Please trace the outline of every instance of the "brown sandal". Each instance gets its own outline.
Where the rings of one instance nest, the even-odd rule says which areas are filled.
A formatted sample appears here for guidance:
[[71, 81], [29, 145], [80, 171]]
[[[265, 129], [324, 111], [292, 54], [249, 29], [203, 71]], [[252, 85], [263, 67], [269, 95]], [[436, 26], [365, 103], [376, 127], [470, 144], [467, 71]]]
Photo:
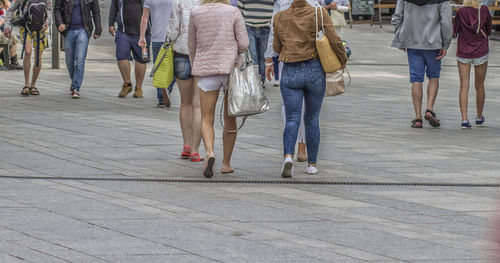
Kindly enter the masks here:
[[36, 87], [33, 87], [29, 88], [29, 91], [30, 95], [36, 95], [34, 96], [39, 95], [40, 95], [40, 93]]
[[24, 96], [29, 96], [30, 94], [30, 88], [28, 86], [24, 86], [21, 92], [21, 95]]

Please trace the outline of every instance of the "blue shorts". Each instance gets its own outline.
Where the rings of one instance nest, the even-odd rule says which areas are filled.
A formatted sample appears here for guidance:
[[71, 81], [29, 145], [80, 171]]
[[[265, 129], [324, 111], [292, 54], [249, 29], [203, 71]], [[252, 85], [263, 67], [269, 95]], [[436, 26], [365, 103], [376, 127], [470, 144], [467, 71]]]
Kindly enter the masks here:
[[[116, 54], [116, 58], [118, 61], [123, 60], [132, 60], [131, 54], [132, 52], [133, 59], [137, 62], [143, 64], [147, 63], [148, 61], [143, 59], [142, 54], [142, 48], [138, 44], [139, 40], [139, 36], [129, 34], [117, 31], [115, 36]], [[147, 45], [150, 46], [150, 36], [146, 36]], [[149, 53], [148, 56], [149, 58]]]
[[190, 61], [188, 56], [186, 55], [175, 53], [174, 56], [174, 76], [179, 79], [182, 80], [187, 80], [191, 78], [192, 78], [191, 71], [191, 66]]
[[439, 55], [440, 50], [429, 50], [411, 49], [407, 49], [408, 61], [409, 65], [410, 77], [410, 83], [419, 82], [424, 82], [425, 74], [430, 79], [440, 78], [441, 64], [441, 60], [435, 60]]

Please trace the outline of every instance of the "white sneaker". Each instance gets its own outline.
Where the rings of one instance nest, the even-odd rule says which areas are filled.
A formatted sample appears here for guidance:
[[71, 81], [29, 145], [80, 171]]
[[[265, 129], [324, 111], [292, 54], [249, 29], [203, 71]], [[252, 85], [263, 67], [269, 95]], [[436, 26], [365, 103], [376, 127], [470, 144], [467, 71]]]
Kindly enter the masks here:
[[317, 174], [318, 171], [316, 167], [312, 166], [307, 166], [306, 171], [307, 174]]
[[72, 98], [75, 99], [79, 99], [80, 97], [79, 91], [75, 90], [72, 92]]
[[281, 175], [284, 178], [291, 178], [293, 174], [293, 159], [290, 157], [288, 157], [284, 160], [282, 168]]

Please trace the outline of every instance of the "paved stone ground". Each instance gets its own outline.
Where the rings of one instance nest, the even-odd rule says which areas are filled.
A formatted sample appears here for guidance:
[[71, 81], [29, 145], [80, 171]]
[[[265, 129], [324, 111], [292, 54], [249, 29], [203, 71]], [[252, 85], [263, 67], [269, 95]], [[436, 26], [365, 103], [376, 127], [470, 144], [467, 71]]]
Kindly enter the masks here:
[[[204, 179], [201, 174], [202, 164], [192, 164], [178, 158], [182, 145], [178, 116], [179, 96], [175, 89], [172, 109], [155, 109], [155, 93], [148, 78], [145, 87], [145, 97], [120, 99], [116, 96], [122, 82], [114, 61], [112, 41], [109, 37], [91, 44], [81, 100], [69, 98], [67, 70], [50, 70], [47, 58], [38, 84], [42, 96], [24, 98], [19, 96], [22, 80], [22, 72], [0, 72], [0, 262], [348, 262], [494, 262], [494, 218], [498, 210], [498, 187], [500, 144], [499, 46], [493, 41], [487, 87], [486, 115], [488, 127], [459, 130], [458, 79], [452, 48], [443, 68], [441, 87], [436, 109], [443, 124], [440, 129], [411, 129], [408, 124], [413, 117], [405, 56], [400, 51], [390, 48], [391, 29], [356, 25], [354, 30], [346, 30], [344, 37], [349, 40], [354, 52], [350, 68], [354, 80], [346, 95], [325, 99], [321, 118], [322, 138], [318, 176], [306, 176], [304, 164], [298, 164], [293, 180], [284, 180], [279, 177], [282, 150], [279, 89], [269, 86], [266, 90], [272, 105], [272, 111], [251, 118], [238, 136], [233, 162], [236, 172], [228, 177], [217, 173], [214, 180], [273, 180], [281, 182], [314, 182], [309, 185], [282, 184], [188, 183], [161, 182], [161, 179]], [[490, 184], [491, 187], [465, 186], [424, 186], [425, 183]], [[216, 157], [221, 160], [221, 139], [216, 140]], [[396, 183], [424, 183], [417, 186], [401, 186]], [[333, 182], [346, 184], [322, 185], [317, 182]], [[124, 181], [135, 177], [151, 181]], [[217, 123], [216, 132], [218, 139], [222, 130]], [[474, 99], [470, 104], [472, 119]], [[28, 179], [45, 176], [50, 179]], [[367, 185], [351, 185], [362, 181]], [[99, 181], [93, 179], [115, 179]]]

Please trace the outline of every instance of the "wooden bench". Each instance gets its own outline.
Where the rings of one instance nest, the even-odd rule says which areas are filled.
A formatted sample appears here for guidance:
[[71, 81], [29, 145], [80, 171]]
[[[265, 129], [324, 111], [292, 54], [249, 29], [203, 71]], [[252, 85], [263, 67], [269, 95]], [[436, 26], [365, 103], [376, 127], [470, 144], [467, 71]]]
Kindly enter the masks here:
[[383, 23], [382, 14], [382, 9], [395, 9], [396, 7], [397, 1], [391, 0], [376, 0], [375, 4], [374, 5], [374, 9], [378, 11], [378, 21], [374, 21], [374, 17], [372, 15], [372, 20], [370, 24], [371, 25], [375, 24], [379, 24], [380, 28], [382, 28], [382, 21]]
[[367, 20], [358, 20], [354, 21], [352, 18], [352, 14], [350, 10], [349, 12], [349, 21], [351, 29], [353, 24], [367, 24], [369, 23], [371, 25], [375, 24], [379, 24], [381, 29], [382, 27], [382, 9], [392, 9], [396, 8], [397, 0], [373, 0], [375, 1], [374, 6], [374, 11], [378, 12], [378, 21], [375, 21], [375, 16], [373, 15], [372, 14], [371, 19]]

